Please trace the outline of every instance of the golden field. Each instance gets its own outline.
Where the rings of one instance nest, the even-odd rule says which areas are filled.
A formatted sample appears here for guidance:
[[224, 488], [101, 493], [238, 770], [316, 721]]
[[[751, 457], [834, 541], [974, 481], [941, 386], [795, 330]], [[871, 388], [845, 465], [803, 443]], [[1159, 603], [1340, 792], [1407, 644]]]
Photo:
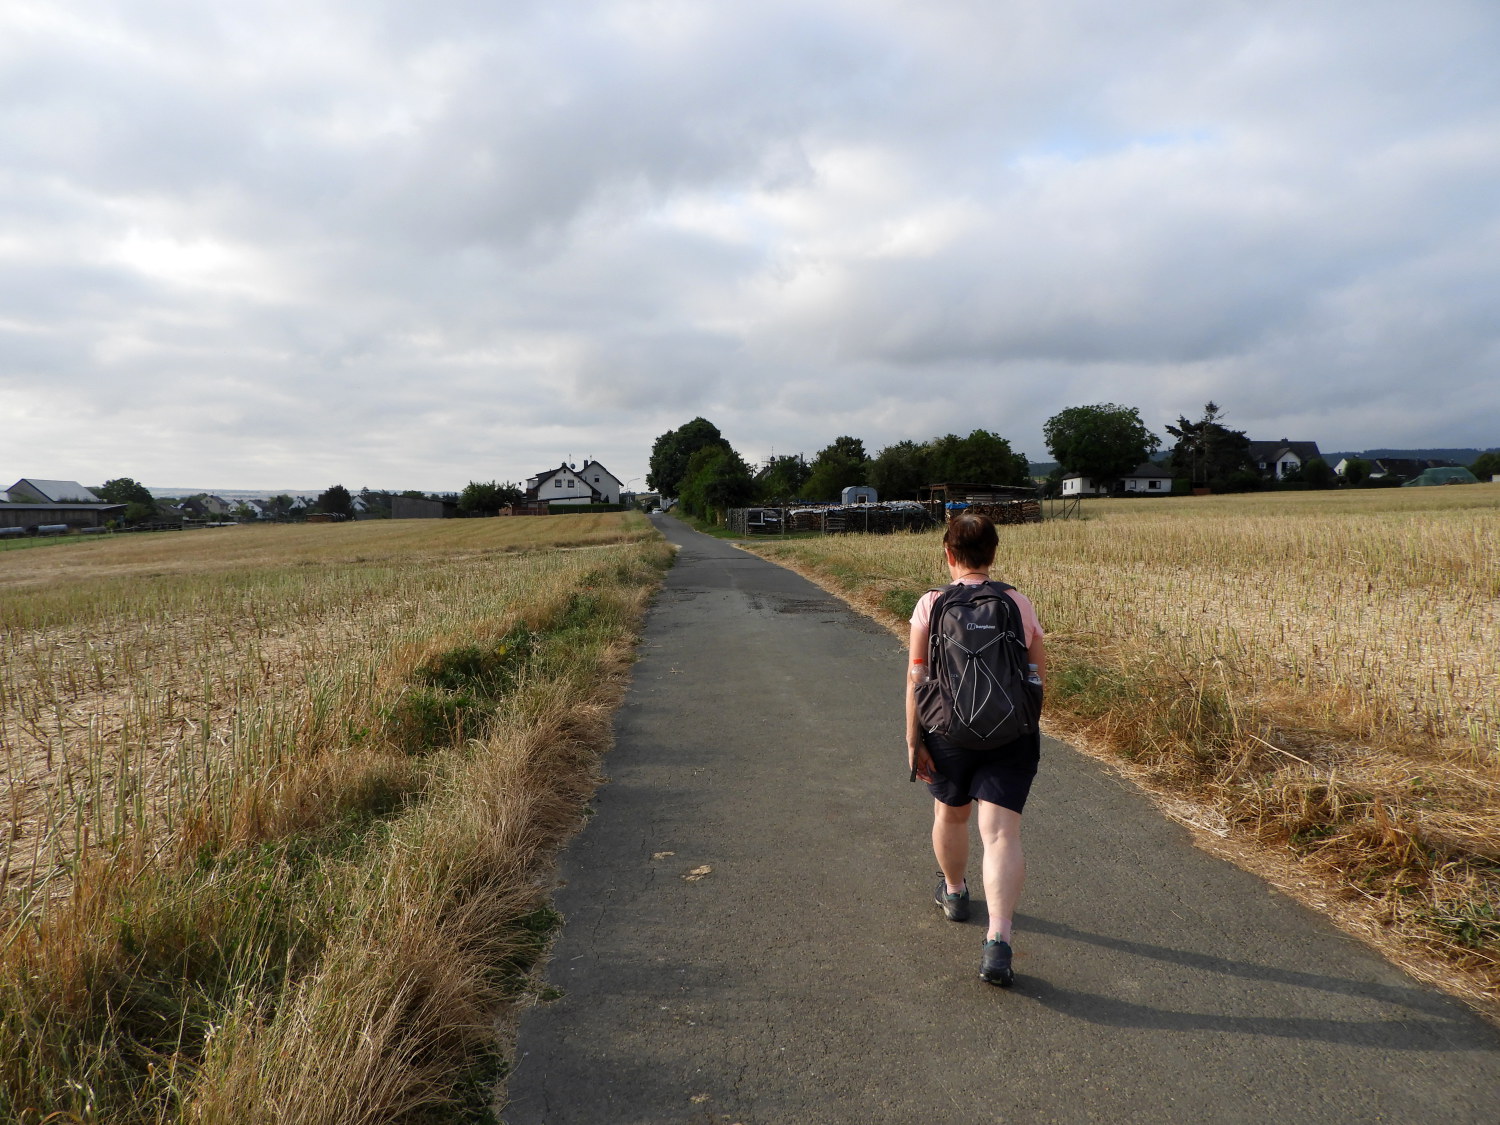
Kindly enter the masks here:
[[[1004, 528], [994, 573], [1034, 598], [1055, 662], [1047, 704], [1056, 729], [1129, 761], [1132, 772], [1163, 795], [1190, 798], [1193, 822], [1287, 850], [1302, 871], [1328, 875], [1343, 909], [1369, 937], [1375, 928], [1396, 945], [1459, 967], [1476, 994], [1500, 998], [1500, 579], [1500, 484], [1456, 487], [1083, 502], [1084, 519]], [[806, 570], [898, 629], [920, 591], [945, 581], [939, 531], [918, 535], [755, 542], [751, 549]]]
[[640, 614], [670, 555], [643, 516], [627, 514], [253, 527], [106, 538], [0, 552], [0, 729], [6, 768], [0, 799], [0, 1117], [11, 1120], [375, 1122], [428, 1106], [447, 1111], [482, 1103], [498, 1071], [491, 1021], [551, 926], [536, 884], [538, 863], [581, 816]]

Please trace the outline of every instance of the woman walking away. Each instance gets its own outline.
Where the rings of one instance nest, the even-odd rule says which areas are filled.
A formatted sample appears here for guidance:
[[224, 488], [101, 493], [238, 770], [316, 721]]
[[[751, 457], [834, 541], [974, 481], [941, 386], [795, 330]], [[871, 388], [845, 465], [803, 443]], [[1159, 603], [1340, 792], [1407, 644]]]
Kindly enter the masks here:
[[[1039, 762], [1040, 736], [1035, 723], [1046, 664], [1042, 630], [1031, 602], [1016, 590], [991, 581], [990, 572], [999, 540], [994, 523], [986, 516], [963, 513], [952, 519], [943, 538], [944, 554], [953, 585], [926, 593], [912, 612], [906, 692], [906, 737], [909, 765], [915, 778], [925, 781], [934, 799], [933, 847], [941, 875], [934, 898], [949, 920], [963, 922], [969, 916], [969, 892], [966, 880], [970, 815], [977, 803], [979, 831], [983, 847], [982, 880], [989, 917], [979, 976], [986, 982], [1008, 987], [1012, 982], [1012, 918], [1026, 878], [1020, 834], [1022, 813]], [[1010, 726], [997, 728], [1010, 740], [992, 748], [970, 749], [956, 743], [984, 742], [983, 737], [950, 725], [946, 735], [923, 727], [930, 712], [917, 701], [919, 683], [926, 699], [935, 688], [928, 676], [937, 674], [930, 662], [939, 658], [938, 648], [930, 645], [934, 603], [946, 599], [938, 612], [945, 623], [955, 599], [977, 599], [992, 592], [989, 601], [998, 626], [967, 620], [965, 636], [984, 636], [989, 629], [1007, 643], [1006, 632], [1022, 634], [1007, 642], [1025, 648], [1024, 660], [1031, 665], [1029, 711], [1024, 720], [1007, 716], [1006, 723], [1020, 722], [1023, 733], [1010, 738]], [[971, 713], [991, 704], [990, 673], [980, 668], [976, 677], [987, 685], [984, 699], [968, 698]], [[1015, 607], [1005, 606], [1000, 589]], [[992, 584], [981, 592], [972, 588]]]

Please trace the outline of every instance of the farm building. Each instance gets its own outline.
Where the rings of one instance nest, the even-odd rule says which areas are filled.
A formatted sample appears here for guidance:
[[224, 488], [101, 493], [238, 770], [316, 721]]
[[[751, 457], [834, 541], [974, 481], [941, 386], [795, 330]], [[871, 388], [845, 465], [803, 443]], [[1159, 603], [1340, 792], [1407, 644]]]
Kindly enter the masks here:
[[99, 504], [103, 499], [86, 487], [75, 481], [23, 478], [7, 489], [10, 502], [32, 504]]
[[600, 504], [620, 504], [622, 482], [596, 461], [588, 460], [580, 470], [565, 462], [558, 467], [527, 479], [525, 499], [529, 502], [547, 502], [553, 506]]
[[392, 500], [391, 519], [422, 519], [455, 518], [457, 514], [457, 501], [395, 496]]
[[1293, 441], [1283, 438], [1276, 441], [1249, 441], [1249, 454], [1251, 462], [1266, 476], [1272, 479], [1281, 479], [1298, 472], [1308, 462], [1321, 456], [1317, 443], [1310, 441]]
[[1094, 479], [1077, 473], [1068, 473], [1062, 477], [1062, 493], [1063, 497], [1102, 495], [1106, 494], [1106, 490], [1097, 484]]
[[23, 478], [7, 489], [8, 502], [0, 503], [0, 528], [17, 528], [32, 530], [42, 527], [65, 525], [70, 528], [86, 528], [103, 527], [108, 521], [119, 518], [125, 509], [123, 504], [105, 504], [97, 494], [76, 481]]
[[126, 505], [70, 503], [0, 503], [0, 528], [13, 528], [34, 529], [38, 527], [64, 525], [71, 528], [102, 527], [110, 520], [117, 519], [123, 514]]

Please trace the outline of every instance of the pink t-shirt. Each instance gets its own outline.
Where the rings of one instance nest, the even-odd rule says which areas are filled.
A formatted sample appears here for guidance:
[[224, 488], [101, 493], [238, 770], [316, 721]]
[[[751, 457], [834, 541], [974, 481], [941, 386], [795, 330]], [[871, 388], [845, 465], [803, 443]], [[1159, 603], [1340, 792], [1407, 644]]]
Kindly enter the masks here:
[[[1032, 604], [1026, 596], [1012, 589], [1007, 591], [1009, 596], [1019, 608], [1024, 630], [1024, 640], [1028, 647], [1034, 638], [1045, 636]], [[924, 634], [929, 631], [932, 606], [941, 590], [934, 590], [926, 592], [917, 603], [910, 619], [910, 623]], [[983, 580], [962, 580], [965, 585], [979, 585]]]

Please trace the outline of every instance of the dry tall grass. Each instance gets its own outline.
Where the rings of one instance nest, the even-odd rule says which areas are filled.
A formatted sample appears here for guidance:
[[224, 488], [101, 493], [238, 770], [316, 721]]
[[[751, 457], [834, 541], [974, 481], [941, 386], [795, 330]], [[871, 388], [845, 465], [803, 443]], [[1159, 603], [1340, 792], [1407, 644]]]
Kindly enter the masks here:
[[[1048, 700], [1055, 725], [1130, 759], [1159, 791], [1189, 795], [1201, 808], [1192, 819], [1292, 850], [1302, 866], [1334, 877], [1344, 913], [1464, 970], [1473, 994], [1500, 999], [1500, 561], [1500, 485], [1459, 488], [1096, 502], [1085, 505], [1089, 519], [1003, 529], [996, 572], [1034, 597], [1056, 659]], [[898, 627], [921, 590], [943, 581], [938, 533], [907, 537], [843, 537], [756, 546], [770, 557], [793, 562], [851, 595]]]
[[641, 608], [668, 554], [639, 516], [251, 528], [99, 542], [0, 557], [0, 726], [5, 746], [3, 943], [0, 947], [0, 1117], [19, 1120], [375, 1122], [484, 1106], [495, 1074], [493, 1016], [550, 926], [534, 883], [537, 858], [578, 819]]

